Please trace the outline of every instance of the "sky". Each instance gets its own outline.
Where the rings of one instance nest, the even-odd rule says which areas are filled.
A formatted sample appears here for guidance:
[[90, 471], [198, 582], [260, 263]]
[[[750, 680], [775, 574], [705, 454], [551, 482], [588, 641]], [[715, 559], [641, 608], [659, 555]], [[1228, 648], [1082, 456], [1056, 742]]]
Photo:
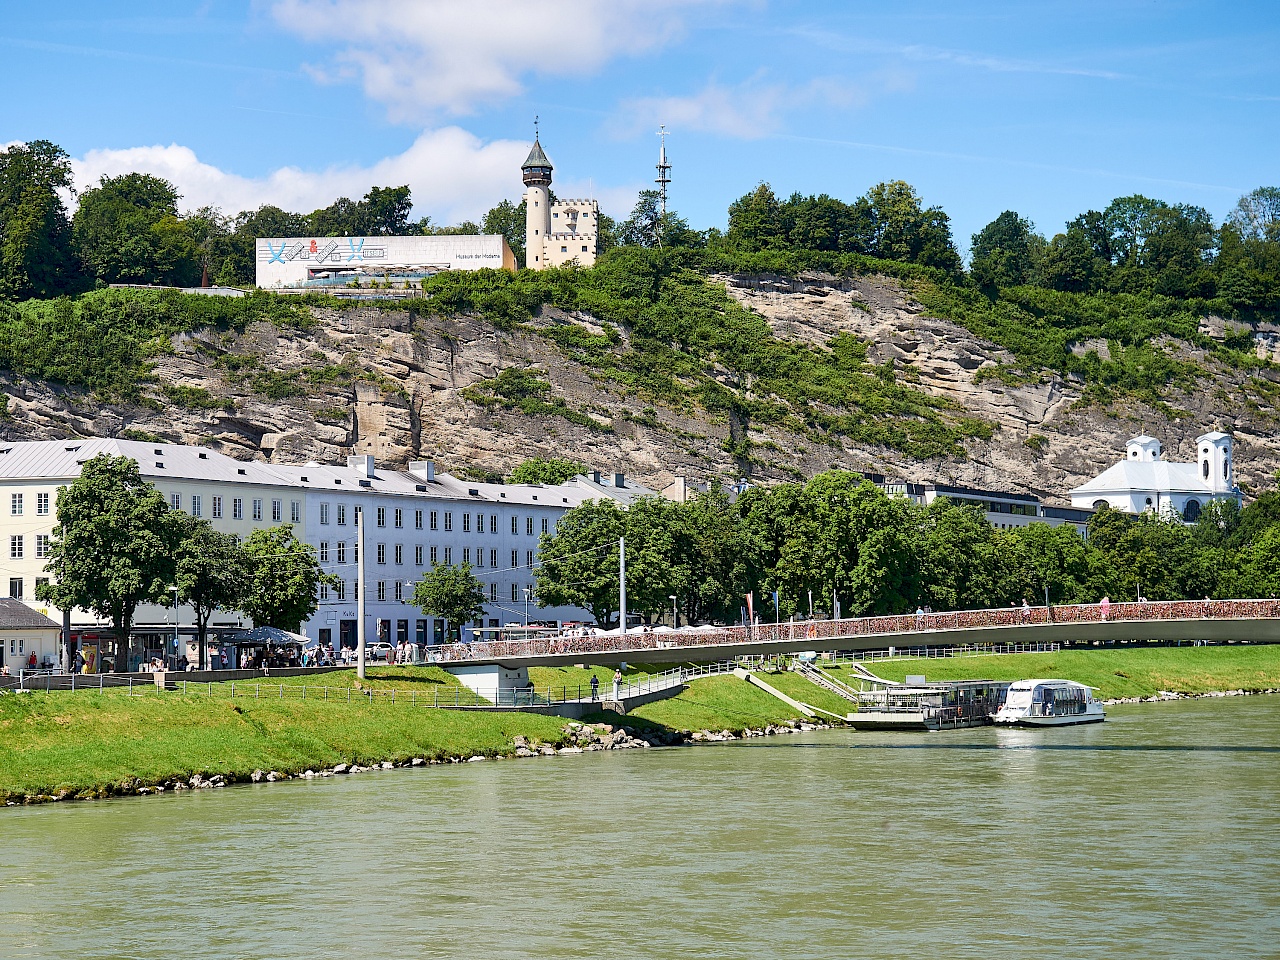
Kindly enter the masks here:
[[411, 185], [417, 216], [441, 225], [479, 217], [501, 199], [520, 200], [520, 165], [531, 143], [536, 115], [560, 197], [595, 196], [608, 214], [622, 219], [655, 177], [659, 124], [670, 130], [671, 206], [694, 227], [725, 226], [728, 204], [764, 181], [779, 195], [826, 193], [850, 202], [880, 180], [903, 179], [950, 215], [959, 246], [1003, 210], [1014, 209], [1050, 236], [1076, 215], [1132, 193], [1205, 207], [1220, 221], [1244, 192], [1280, 180], [1280, 3], [1143, 0], [1009, 2], [814, 0], [212, 0], [193, 3], [50, 0], [8, 5], [0, 31], [0, 144], [46, 138], [70, 153], [79, 188], [134, 169], [174, 181], [188, 210], [211, 203], [230, 213], [269, 203], [302, 213], [378, 186]]

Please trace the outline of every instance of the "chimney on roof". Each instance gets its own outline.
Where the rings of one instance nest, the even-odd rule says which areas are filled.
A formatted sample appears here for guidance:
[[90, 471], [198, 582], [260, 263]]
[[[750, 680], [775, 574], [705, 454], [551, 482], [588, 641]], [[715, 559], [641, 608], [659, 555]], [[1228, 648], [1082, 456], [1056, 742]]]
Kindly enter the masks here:
[[357, 455], [347, 457], [347, 463], [349, 468], [354, 470], [363, 472], [364, 476], [368, 478], [373, 478], [376, 476], [375, 467], [375, 457], [372, 455]]
[[426, 475], [428, 482], [435, 483], [435, 465], [434, 461], [426, 461]]
[[597, 470], [593, 470], [591, 475], [594, 483], [599, 484], [601, 483], [601, 471]]
[[614, 486], [617, 488], [625, 488], [625, 475], [620, 472], [614, 474]]

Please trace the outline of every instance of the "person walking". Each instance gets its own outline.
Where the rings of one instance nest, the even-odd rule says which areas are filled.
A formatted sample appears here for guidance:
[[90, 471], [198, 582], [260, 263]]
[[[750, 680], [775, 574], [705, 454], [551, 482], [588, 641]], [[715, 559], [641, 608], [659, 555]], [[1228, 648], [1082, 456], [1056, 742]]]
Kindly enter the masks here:
[[1027, 600], [1024, 598], [1022, 602], [1022, 617], [1024, 621], [1029, 621], [1031, 611]]
[[590, 682], [591, 694], [591, 701], [594, 702], [598, 699], [599, 679], [595, 674], [592, 674]]
[[620, 685], [622, 679], [622, 675], [620, 669], [616, 669], [613, 678], [612, 687], [613, 699], [616, 703], [619, 699]]
[[1103, 621], [1107, 621], [1109, 616], [1110, 601], [1108, 596], [1105, 595], [1100, 602], [1101, 617]]

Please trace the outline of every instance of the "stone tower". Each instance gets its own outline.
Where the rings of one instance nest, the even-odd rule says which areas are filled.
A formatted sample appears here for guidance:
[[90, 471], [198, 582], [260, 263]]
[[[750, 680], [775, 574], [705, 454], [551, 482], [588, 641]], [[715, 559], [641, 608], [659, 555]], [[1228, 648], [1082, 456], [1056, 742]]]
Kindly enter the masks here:
[[551, 210], [549, 190], [552, 179], [552, 166], [535, 135], [535, 143], [522, 167], [523, 181], [527, 188], [525, 196], [526, 208], [526, 268], [541, 269], [545, 266], [543, 255], [547, 237], [551, 229]]

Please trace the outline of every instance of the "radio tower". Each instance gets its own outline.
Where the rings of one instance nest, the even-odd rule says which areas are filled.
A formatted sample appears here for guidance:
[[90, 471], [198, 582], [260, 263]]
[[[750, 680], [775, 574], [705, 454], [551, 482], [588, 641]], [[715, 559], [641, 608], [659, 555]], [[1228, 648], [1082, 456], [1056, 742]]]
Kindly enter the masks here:
[[667, 210], [667, 188], [670, 181], [670, 174], [671, 166], [667, 159], [665, 148], [665, 138], [667, 134], [665, 125], [661, 125], [657, 134], [660, 138], [660, 150], [659, 161], [657, 165], [658, 176], [655, 182], [659, 187], [661, 214], [665, 217]]

